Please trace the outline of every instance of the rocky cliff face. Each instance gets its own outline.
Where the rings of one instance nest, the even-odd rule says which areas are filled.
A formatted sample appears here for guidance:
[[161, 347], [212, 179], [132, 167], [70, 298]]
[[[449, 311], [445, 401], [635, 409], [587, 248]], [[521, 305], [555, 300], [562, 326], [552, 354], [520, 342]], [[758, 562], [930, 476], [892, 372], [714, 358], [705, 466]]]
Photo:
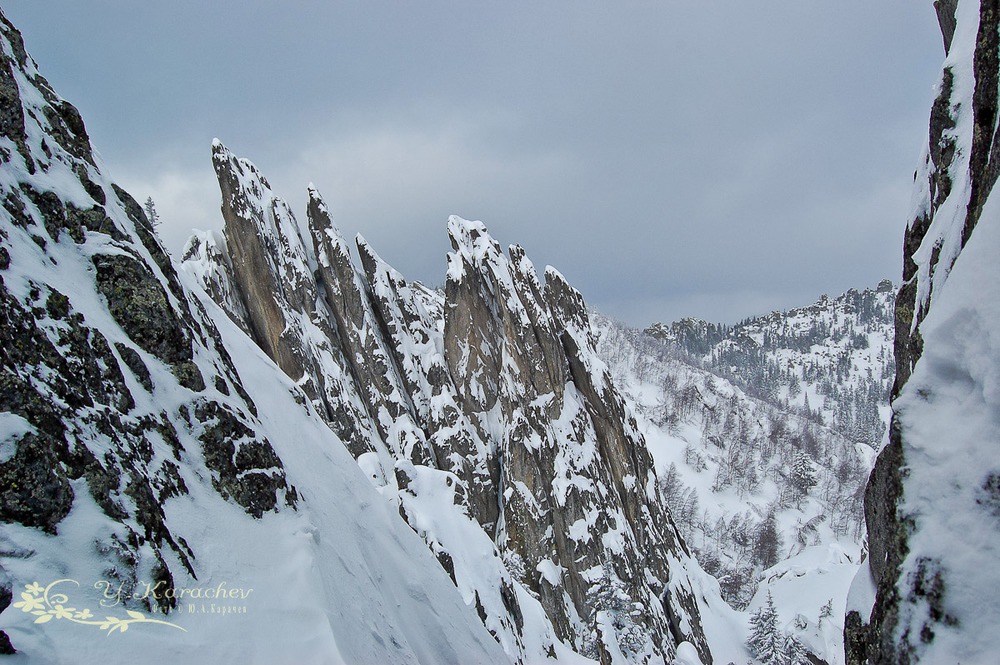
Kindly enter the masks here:
[[[0, 653], [20, 652], [24, 663], [119, 662], [140, 653], [147, 662], [503, 662], [507, 659], [420, 541], [365, 479], [344, 447], [369, 454], [378, 438], [365, 409], [392, 410], [390, 396], [375, 404], [361, 399], [335, 336], [355, 320], [327, 312], [291, 214], [276, 201], [265, 211], [256, 208], [268, 185], [249, 165], [216, 152], [231, 224], [226, 243], [207, 237], [197, 248], [207, 259], [201, 278], [229, 314], [271, 355], [294, 382], [277, 370], [166, 255], [140, 206], [102, 172], [77, 109], [56, 95], [26, 53], [19, 33], [0, 14], [0, 485]], [[222, 602], [221, 590], [236, 587], [248, 601], [242, 608]], [[400, 460], [413, 449], [405, 434], [388, 438]], [[337, 430], [344, 443], [316, 418], [309, 401]], [[105, 636], [130, 628], [127, 646]]]
[[995, 297], [996, 206], [994, 188], [1000, 169], [1000, 140], [997, 133], [1000, 8], [994, 0], [935, 1], [947, 53], [938, 94], [931, 111], [929, 143], [916, 177], [916, 205], [904, 242], [903, 284], [896, 301], [896, 374], [889, 442], [879, 456], [866, 491], [869, 561], [855, 582], [846, 627], [847, 657], [851, 663], [988, 662], [996, 654], [995, 628], [997, 601], [979, 590], [996, 586], [990, 571], [996, 569], [995, 514], [987, 506], [993, 505], [997, 431], [981, 422], [995, 417], [996, 350], [992, 342], [998, 323], [990, 306]]
[[[217, 143], [212, 151], [223, 197], [225, 241], [202, 234], [188, 244], [185, 265], [229, 314], [288, 375], [311, 389], [310, 395], [381, 492], [398, 500], [401, 513], [423, 538], [508, 653], [519, 659], [553, 655], [564, 646], [606, 661], [658, 662], [672, 657], [679, 642], [692, 642], [705, 662], [712, 660], [699, 617], [699, 602], [685, 568], [697, 569], [666, 510], [644, 440], [596, 351], [584, 300], [555, 269], [547, 268], [542, 282], [521, 247], [511, 246], [506, 256], [481, 223], [452, 217], [447, 224], [452, 245], [444, 294], [407, 281], [384, 262], [363, 238], [356, 239], [362, 269], [358, 270], [319, 193], [310, 187], [306, 219], [312, 247], [306, 247], [286, 205], [272, 193], [254, 167]], [[439, 493], [448, 495], [448, 520], [475, 528], [475, 538], [457, 538], [443, 525]], [[487, 562], [488, 574], [470, 560], [475, 549]]]

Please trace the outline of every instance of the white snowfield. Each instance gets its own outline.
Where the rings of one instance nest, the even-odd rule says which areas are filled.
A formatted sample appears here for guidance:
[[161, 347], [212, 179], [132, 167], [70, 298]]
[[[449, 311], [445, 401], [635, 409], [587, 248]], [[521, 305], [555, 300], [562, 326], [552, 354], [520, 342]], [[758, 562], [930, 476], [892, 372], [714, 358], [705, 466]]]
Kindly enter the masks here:
[[[259, 432], [268, 438], [284, 464], [288, 480], [299, 492], [298, 508], [253, 519], [240, 508], [224, 500], [212, 488], [196, 443], [178, 426], [186, 450], [180, 472], [191, 494], [165, 502], [166, 523], [195, 551], [198, 579], [175, 577], [176, 588], [189, 591], [171, 615], [145, 615], [177, 625], [133, 624], [128, 631], [105, 636], [99, 627], [57, 620], [37, 625], [34, 616], [12, 606], [2, 615], [2, 624], [27, 663], [108, 663], [125, 662], [172, 663], [430, 663], [510, 662], [504, 652], [462, 600], [454, 585], [417, 535], [400, 520], [395, 503], [378, 493], [325, 425], [293, 397], [298, 390], [206, 296], [201, 300], [217, 325], [246, 388], [259, 408]], [[58, 536], [7, 524], [0, 536], [2, 562], [14, 583], [15, 601], [27, 584], [74, 580], [52, 590], [68, 594], [65, 606], [92, 613], [96, 619], [127, 615], [113, 588], [102, 587], [108, 562], [94, 546], [115, 531], [116, 525], [97, 508], [83, 481], [78, 481], [72, 513], [58, 525]], [[33, 242], [16, 243], [11, 268], [4, 276], [9, 289], [32, 280], [56, 285], [89, 322], [112, 332], [117, 327], [94, 291], [86, 257], [72, 242], [49, 246], [58, 268], [40, 258]], [[151, 364], [156, 393], [133, 390], [139, 410], [175, 410], [190, 397], [163, 366]], [[5, 439], [23, 427], [22, 419], [4, 416]], [[221, 588], [240, 591], [239, 598], [198, 597]], [[146, 594], [144, 582], [141, 578], [137, 593]], [[124, 215], [117, 215], [118, 223], [129, 224]]]

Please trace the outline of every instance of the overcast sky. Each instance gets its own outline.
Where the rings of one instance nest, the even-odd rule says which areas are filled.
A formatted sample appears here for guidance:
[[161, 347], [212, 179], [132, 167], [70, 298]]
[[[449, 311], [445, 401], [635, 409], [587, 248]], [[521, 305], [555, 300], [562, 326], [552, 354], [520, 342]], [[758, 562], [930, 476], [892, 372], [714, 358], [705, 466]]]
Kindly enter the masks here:
[[943, 50], [930, 0], [600, 1], [263, 1], [1, 0], [6, 15], [24, 34], [27, 48], [57, 91], [80, 108], [94, 144], [113, 177], [141, 201], [152, 195], [163, 218], [162, 236], [176, 257], [192, 228], [221, 228], [220, 197], [209, 157], [214, 136], [255, 163], [303, 219], [307, 183], [316, 183], [348, 238], [360, 231], [404, 276], [437, 286], [444, 282], [448, 214], [483, 220], [500, 244], [520, 243], [539, 269], [554, 264], [598, 310], [635, 325], [690, 316], [730, 322], [898, 276], [913, 173], [923, 143]]

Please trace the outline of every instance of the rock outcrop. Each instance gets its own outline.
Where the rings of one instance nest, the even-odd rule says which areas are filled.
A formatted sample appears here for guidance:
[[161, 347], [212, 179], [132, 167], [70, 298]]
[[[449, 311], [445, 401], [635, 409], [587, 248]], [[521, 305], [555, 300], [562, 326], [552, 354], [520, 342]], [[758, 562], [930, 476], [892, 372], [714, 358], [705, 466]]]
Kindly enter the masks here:
[[896, 376], [889, 439], [871, 474], [865, 500], [869, 555], [853, 588], [845, 630], [848, 663], [990, 662], [1000, 647], [995, 640], [995, 621], [1000, 611], [992, 590], [996, 584], [996, 515], [987, 508], [994, 489], [997, 431], [988, 427], [975, 429], [981, 419], [995, 419], [995, 348], [990, 341], [999, 323], [990, 308], [995, 295], [995, 185], [1000, 169], [1000, 135], [997, 131], [998, 75], [1000, 71], [1000, 7], [995, 0], [942, 0], [935, 3], [947, 53], [937, 97], [931, 111], [928, 146], [916, 178], [916, 207], [904, 239], [903, 283], [896, 300]]
[[251, 162], [237, 158], [218, 142], [213, 147], [213, 161], [224, 197], [223, 213], [227, 222], [224, 240], [207, 233], [193, 237], [183, 251], [184, 265], [199, 278], [211, 296], [275, 363], [302, 388], [316, 410], [356, 456], [375, 451], [371, 443], [375, 440], [362, 398], [357, 393], [338, 339], [337, 322], [320, 293], [309, 262], [310, 257], [293, 214], [284, 201], [274, 196], [268, 183]]
[[[220, 495], [259, 519], [264, 512], [294, 509], [297, 496], [267, 438], [258, 433], [256, 405], [247, 393], [216, 328], [198, 301], [189, 298], [139, 205], [98, 170], [82, 120], [69, 102], [59, 99], [24, 51], [19, 33], [0, 16], [2, 100], [0, 260], [0, 409], [3, 426], [1, 522], [40, 529], [55, 536], [84, 491], [112, 526], [94, 537], [93, 552], [102, 553], [115, 578], [130, 589], [143, 579], [171, 580], [196, 576], [198, 552], [168, 524], [163, 505], [190, 492], [179, 467], [192, 465], [192, 454], [205, 459], [199, 467]], [[157, 609], [168, 612], [176, 603], [164, 598]], [[17, 543], [17, 535], [7, 530], [3, 537]], [[160, 404], [158, 397], [171, 394], [170, 404]]]
[[[509, 654], [522, 660], [556, 653], [556, 642], [607, 662], [658, 662], [671, 659], [679, 642], [691, 642], [707, 664], [712, 658], [701, 627], [698, 600], [685, 571], [696, 566], [674, 526], [660, 493], [645, 441], [597, 354], [584, 300], [555, 269], [547, 268], [543, 284], [522, 248], [513, 245], [506, 256], [481, 223], [451, 217], [447, 225], [452, 244], [444, 293], [404, 280], [359, 236], [356, 243], [362, 269], [358, 270], [319, 193], [310, 186], [307, 220], [313, 248], [305, 252], [287, 205], [273, 195], [254, 167], [216, 143], [213, 152], [223, 198], [225, 241], [202, 235], [191, 240], [185, 265], [204, 282], [207, 291], [282, 369], [327, 405], [328, 422], [342, 437], [376, 486], [399, 502], [401, 513], [426, 542]], [[443, 490], [451, 499], [452, 521], [472, 520], [479, 535], [471, 541], [489, 561], [490, 575], [464, 565], [472, 545], [431, 526], [440, 518], [430, 500]], [[349, 413], [355, 436], [348, 436], [339, 413]], [[526, 615], [542, 616], [544, 629]]]

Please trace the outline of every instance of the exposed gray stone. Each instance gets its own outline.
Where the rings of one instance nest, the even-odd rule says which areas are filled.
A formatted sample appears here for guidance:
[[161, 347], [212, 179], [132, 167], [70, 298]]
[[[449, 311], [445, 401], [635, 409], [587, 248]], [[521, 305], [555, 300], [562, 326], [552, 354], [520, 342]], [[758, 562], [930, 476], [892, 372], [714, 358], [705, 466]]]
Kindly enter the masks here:
[[244, 305], [249, 318], [247, 324], [257, 344], [293, 379], [299, 379], [304, 373], [303, 360], [294, 340], [282, 337], [288, 323], [275, 295], [285, 293], [274, 267], [277, 252], [276, 239], [259, 231], [267, 222], [259, 218], [265, 213], [253, 204], [242, 187], [241, 178], [246, 178], [257, 186], [267, 187], [267, 181], [247, 163], [235, 158], [220, 143], [213, 148], [213, 162], [222, 192], [222, 212], [226, 225], [226, 234], [235, 280], [240, 286]]
[[[220, 261], [215, 266], [216, 271], [233, 273], [228, 282], [240, 303], [239, 307], [219, 303], [233, 316], [246, 312], [244, 327], [255, 341], [287, 375], [297, 381], [316, 409], [356, 456], [372, 451], [372, 424], [352, 379], [329, 306], [316, 310], [318, 289], [314, 276], [308, 268], [307, 252], [292, 213], [281, 199], [272, 194], [268, 182], [250, 162], [236, 157], [218, 142], [213, 148], [213, 160], [223, 197], [223, 214], [225, 221], [225, 253], [219, 251], [211, 260]], [[305, 334], [305, 328], [315, 329], [317, 334]]]
[[941, 30], [946, 54], [950, 52], [955, 30], [957, 26], [956, 21], [956, 13], [958, 0], [934, 0], [934, 6]]
[[409, 459], [415, 463], [434, 466], [434, 455], [428, 446], [425, 434], [417, 424], [397, 367], [395, 358], [385, 342], [385, 322], [380, 320], [370, 300], [369, 287], [355, 269], [346, 243], [333, 223], [325, 204], [317, 191], [311, 187], [307, 212], [310, 233], [318, 266], [317, 272], [326, 296], [326, 303], [334, 315], [340, 344], [359, 394], [366, 396], [365, 403], [373, 424], [379, 435], [397, 456]]
[[142, 360], [138, 352], [127, 345], [119, 342], [115, 347], [123, 361], [142, 386], [148, 392], [152, 392], [153, 385], [148, 368]]
[[[0, 135], [10, 138], [14, 142], [30, 173], [34, 173], [35, 169], [34, 161], [26, 145], [26, 138], [23, 107], [20, 103], [20, 94], [14, 73], [22, 65], [10, 58], [4, 53], [0, 53]], [[9, 39], [16, 34], [16, 40], [20, 40], [20, 36], [16, 29], [7, 21], [6, 17], [0, 17], [0, 28]]]
[[280, 495], [284, 493], [290, 505], [294, 505], [295, 499], [286, 481], [283, 466], [267, 439], [258, 439], [255, 433], [229, 409], [217, 402], [203, 401], [195, 408], [195, 418], [204, 428], [200, 436], [206, 465], [214, 472], [213, 484], [223, 497], [232, 498], [252, 516], [259, 518], [266, 512], [274, 510], [279, 506]]
[[111, 314], [134, 342], [169, 365], [190, 360], [192, 356], [190, 340], [186, 336], [177, 315], [173, 310], [162, 287], [146, 266], [137, 260], [121, 254], [94, 255], [93, 261], [96, 271], [96, 287], [106, 297]]
[[0, 482], [5, 489], [0, 496], [0, 520], [22, 523], [26, 526], [39, 527], [48, 532], [54, 533], [57, 525], [69, 512], [75, 495], [67, 480], [55, 471], [58, 461], [53, 451], [53, 442], [42, 435], [28, 433], [16, 442], [16, 454], [0, 466]]

